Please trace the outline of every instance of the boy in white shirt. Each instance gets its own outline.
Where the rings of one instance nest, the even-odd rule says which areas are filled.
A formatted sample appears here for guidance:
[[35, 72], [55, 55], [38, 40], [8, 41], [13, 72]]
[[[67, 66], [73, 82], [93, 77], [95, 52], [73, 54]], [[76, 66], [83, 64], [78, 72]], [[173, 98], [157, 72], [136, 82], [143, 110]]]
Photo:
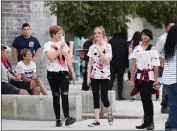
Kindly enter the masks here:
[[40, 91], [43, 95], [48, 95], [47, 91], [44, 86], [42, 82], [36, 75], [36, 66], [34, 62], [32, 60], [32, 55], [29, 49], [24, 48], [24, 49], [21, 50], [20, 54], [22, 58], [22, 61], [18, 62], [15, 70], [16, 74], [16, 76], [20, 79], [21, 79], [29, 84], [31, 90], [33, 95], [40, 95]]

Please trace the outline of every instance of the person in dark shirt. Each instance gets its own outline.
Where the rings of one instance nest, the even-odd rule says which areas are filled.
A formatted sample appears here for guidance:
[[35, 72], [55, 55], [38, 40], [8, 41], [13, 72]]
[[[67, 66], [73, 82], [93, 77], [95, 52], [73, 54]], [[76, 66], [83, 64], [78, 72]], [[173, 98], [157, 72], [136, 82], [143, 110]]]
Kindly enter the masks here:
[[41, 46], [39, 42], [35, 37], [30, 35], [30, 25], [28, 23], [24, 23], [22, 26], [22, 33], [23, 31], [22, 35], [19, 36], [15, 38], [12, 44], [14, 55], [14, 59], [16, 63], [21, 60], [20, 55], [20, 51], [25, 48], [31, 49], [30, 50], [33, 56], [33, 61], [37, 61], [36, 60], [39, 56], [39, 48], [41, 48]]
[[94, 43], [94, 41], [92, 37], [92, 35], [89, 40], [88, 38], [88, 40], [84, 42], [83, 47], [83, 49], [87, 50], [84, 52], [78, 52], [79, 57], [80, 55], [81, 60], [80, 71], [83, 76], [82, 90], [84, 91], [88, 91], [90, 87], [87, 85], [87, 66], [89, 58], [87, 55], [89, 47]]
[[125, 28], [121, 28], [121, 31], [114, 34], [112, 38], [109, 42], [110, 43], [112, 47], [112, 51], [113, 57], [111, 63], [111, 78], [109, 88], [109, 90], [112, 90], [116, 75], [117, 75], [117, 82], [118, 96], [118, 100], [124, 100], [123, 96], [122, 98], [123, 83], [123, 79], [124, 73], [126, 69], [128, 66], [128, 49], [127, 34], [127, 30]]

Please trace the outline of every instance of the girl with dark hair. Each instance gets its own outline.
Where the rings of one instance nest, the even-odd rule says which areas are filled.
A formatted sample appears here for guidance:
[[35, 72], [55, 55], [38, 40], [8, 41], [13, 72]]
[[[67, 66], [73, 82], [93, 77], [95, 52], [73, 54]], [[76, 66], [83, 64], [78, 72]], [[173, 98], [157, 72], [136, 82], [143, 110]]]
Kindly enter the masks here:
[[171, 27], [167, 36], [166, 43], [164, 46], [164, 56], [163, 54], [164, 60], [164, 69], [162, 79], [164, 86], [164, 88], [166, 92], [168, 97], [169, 111], [169, 115], [166, 123], [165, 124], [165, 130], [177, 129], [177, 76], [176, 78], [177, 70], [176, 66], [177, 58], [177, 25], [175, 25]]
[[[128, 71], [129, 74], [128, 75], [130, 81], [131, 68], [132, 64], [132, 56], [133, 50], [136, 46], [140, 44], [141, 38], [141, 33], [138, 31], [136, 31], [133, 36], [130, 42], [129, 43], [129, 59], [128, 57], [129, 61], [129, 73]], [[133, 96], [131, 100], [135, 100], [136, 96], [137, 95]]]
[[[140, 92], [140, 94], [144, 111], [144, 121], [142, 125], [138, 126], [135, 127], [138, 129], [142, 129], [146, 128], [148, 130], [153, 130], [154, 128], [154, 124], [153, 117], [154, 113], [152, 99], [152, 93], [158, 92], [155, 94], [157, 94], [156, 98], [158, 99], [159, 92], [158, 91], [159, 87], [158, 82], [158, 66], [160, 66], [159, 56], [158, 55], [157, 51], [154, 46], [151, 45], [149, 41], [153, 39], [153, 36], [152, 31], [148, 29], [145, 29], [141, 31], [142, 37], [142, 43], [134, 48], [134, 50], [132, 56], [133, 61], [132, 62], [131, 78], [130, 82], [130, 86], [135, 87], [132, 92], [132, 96], [138, 94], [136, 93]], [[136, 69], [136, 74], [135, 72]]]

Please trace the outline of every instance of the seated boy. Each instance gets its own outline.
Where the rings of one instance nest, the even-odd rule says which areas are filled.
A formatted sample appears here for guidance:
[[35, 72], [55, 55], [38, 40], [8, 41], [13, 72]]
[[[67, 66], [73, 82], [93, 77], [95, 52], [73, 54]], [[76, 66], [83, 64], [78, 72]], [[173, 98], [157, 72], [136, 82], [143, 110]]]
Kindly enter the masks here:
[[38, 77], [37, 79], [36, 72], [36, 66], [34, 62], [32, 60], [32, 55], [30, 50], [25, 48], [21, 50], [20, 55], [22, 59], [19, 63], [18, 61], [15, 71], [16, 71], [16, 77], [28, 83], [29, 83], [29, 85], [33, 95], [40, 95], [40, 91], [43, 95], [48, 95], [47, 91], [44, 86], [44, 85], [40, 79]]

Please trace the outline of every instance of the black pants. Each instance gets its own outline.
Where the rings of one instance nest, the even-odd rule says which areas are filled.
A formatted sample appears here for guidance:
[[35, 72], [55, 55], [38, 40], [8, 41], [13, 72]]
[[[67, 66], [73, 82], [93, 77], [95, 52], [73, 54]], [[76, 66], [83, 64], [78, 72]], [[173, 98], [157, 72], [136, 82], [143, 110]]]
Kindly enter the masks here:
[[121, 97], [122, 97], [123, 85], [123, 79], [125, 71], [126, 68], [124, 67], [111, 67], [111, 78], [109, 86], [109, 90], [112, 90], [113, 86], [116, 76], [117, 74], [117, 84], [118, 96]]
[[10, 83], [1, 82], [1, 93], [4, 94], [19, 94], [21, 89], [20, 89], [16, 87]]
[[25, 90], [30, 94], [32, 95], [32, 90], [30, 88], [30, 82], [18, 81], [11, 80], [10, 83], [20, 89], [24, 89]]
[[162, 99], [161, 106], [165, 108], [166, 107], [168, 107], [168, 97], [164, 89], [164, 86], [163, 88], [162, 95]]
[[84, 91], [88, 91], [90, 87], [87, 85], [87, 72], [84, 72], [83, 77], [82, 90]]
[[103, 103], [103, 104], [105, 107], [109, 107], [110, 105], [108, 98], [108, 92], [109, 80], [107, 79], [91, 79], [91, 84], [93, 96], [94, 108], [95, 109], [101, 108], [100, 107], [100, 94], [99, 92], [101, 86], [101, 99]]
[[64, 116], [66, 119], [69, 115], [69, 102], [68, 98], [69, 84], [69, 76], [68, 72], [64, 71], [66, 72], [53, 72], [47, 71], [47, 78], [52, 92], [53, 98], [53, 106], [56, 118], [56, 119], [60, 119], [60, 96], [61, 94], [62, 102], [62, 108], [63, 110]]
[[144, 113], [144, 115], [151, 116], [153, 116], [154, 112], [153, 108], [152, 95], [154, 92], [153, 85], [153, 81], [149, 81], [149, 82], [142, 81], [142, 82], [143, 83], [134, 85], [139, 89], [142, 102]]

